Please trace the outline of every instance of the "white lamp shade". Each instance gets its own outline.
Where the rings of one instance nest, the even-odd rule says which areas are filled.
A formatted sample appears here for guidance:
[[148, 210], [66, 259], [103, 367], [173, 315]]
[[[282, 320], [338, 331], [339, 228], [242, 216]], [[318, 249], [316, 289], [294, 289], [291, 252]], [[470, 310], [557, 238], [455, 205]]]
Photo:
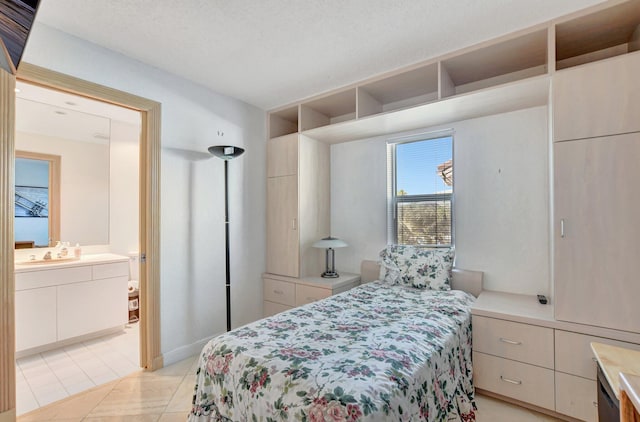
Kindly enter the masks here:
[[312, 246], [316, 248], [334, 248], [332, 249], [346, 247], [349, 245], [347, 243], [337, 238], [329, 237], [321, 239], [315, 242]]

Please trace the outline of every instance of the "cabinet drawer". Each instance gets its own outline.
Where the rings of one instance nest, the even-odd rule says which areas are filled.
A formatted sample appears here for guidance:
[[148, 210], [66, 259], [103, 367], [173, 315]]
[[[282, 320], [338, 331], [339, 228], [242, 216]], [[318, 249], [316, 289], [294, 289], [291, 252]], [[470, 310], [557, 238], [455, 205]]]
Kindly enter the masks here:
[[93, 279], [95, 280], [115, 277], [124, 276], [128, 277], [129, 273], [129, 263], [126, 261], [120, 262], [95, 265], [93, 267]]
[[477, 351], [551, 369], [554, 369], [554, 346], [553, 329], [535, 326], [479, 316], [473, 316], [472, 322], [473, 330], [473, 349]]
[[295, 306], [295, 284], [279, 280], [264, 278], [264, 300], [290, 306]]
[[562, 373], [556, 372], [555, 376], [556, 396], [556, 411], [574, 418], [590, 422], [598, 422], [597, 403], [597, 385], [596, 381]]
[[553, 410], [555, 406], [554, 401], [554, 372], [551, 370], [473, 351], [473, 371], [474, 385], [479, 388], [535, 405], [543, 408]]
[[323, 299], [332, 295], [332, 291], [328, 289], [321, 288], [298, 284], [296, 287], [296, 296], [295, 305], [300, 306]]
[[20, 272], [15, 274], [15, 278], [16, 290], [22, 290], [29, 289], [52, 286], [83, 281], [89, 281], [92, 277], [92, 266], [79, 266], [77, 267], [55, 269], [50, 269], [39, 271]]
[[575, 375], [593, 380], [596, 380], [596, 365], [594, 356], [590, 346], [591, 341], [636, 350], [640, 350], [640, 345], [631, 343], [623, 342], [605, 338], [558, 330], [555, 332], [555, 340], [556, 344], [555, 348], [556, 370], [562, 372]]
[[265, 318], [285, 311], [293, 308], [292, 307], [285, 305], [268, 301], [263, 301], [263, 315]]

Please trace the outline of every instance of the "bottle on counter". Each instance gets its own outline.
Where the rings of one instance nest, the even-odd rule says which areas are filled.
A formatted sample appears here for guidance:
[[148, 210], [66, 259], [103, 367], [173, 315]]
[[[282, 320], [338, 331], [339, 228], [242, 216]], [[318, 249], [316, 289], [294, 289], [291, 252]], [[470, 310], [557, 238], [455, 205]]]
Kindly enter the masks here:
[[76, 245], [74, 249], [74, 254], [75, 258], [80, 258], [82, 253], [81, 248], [79, 244], [80, 243], [76, 243]]

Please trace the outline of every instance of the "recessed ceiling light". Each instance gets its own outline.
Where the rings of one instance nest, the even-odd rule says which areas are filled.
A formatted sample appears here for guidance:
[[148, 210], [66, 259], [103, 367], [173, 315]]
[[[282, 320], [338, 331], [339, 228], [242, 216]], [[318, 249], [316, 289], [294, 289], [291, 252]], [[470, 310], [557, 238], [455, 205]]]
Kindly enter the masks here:
[[76, 106], [78, 104], [72, 101], [65, 101], [65, 104], [72, 106]]
[[55, 111], [53, 111], [57, 114], [62, 115], [66, 115], [67, 113], [63, 111], [57, 110]]

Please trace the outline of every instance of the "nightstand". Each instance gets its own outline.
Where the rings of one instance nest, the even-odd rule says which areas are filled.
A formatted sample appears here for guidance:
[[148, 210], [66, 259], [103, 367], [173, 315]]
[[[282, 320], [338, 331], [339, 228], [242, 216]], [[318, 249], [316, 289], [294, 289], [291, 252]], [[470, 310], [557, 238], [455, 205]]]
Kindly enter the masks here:
[[360, 275], [344, 272], [340, 272], [340, 277], [336, 278], [309, 277], [295, 278], [265, 273], [263, 275], [264, 291], [263, 314], [264, 317], [270, 316], [283, 311], [307, 304], [348, 290], [360, 284]]

